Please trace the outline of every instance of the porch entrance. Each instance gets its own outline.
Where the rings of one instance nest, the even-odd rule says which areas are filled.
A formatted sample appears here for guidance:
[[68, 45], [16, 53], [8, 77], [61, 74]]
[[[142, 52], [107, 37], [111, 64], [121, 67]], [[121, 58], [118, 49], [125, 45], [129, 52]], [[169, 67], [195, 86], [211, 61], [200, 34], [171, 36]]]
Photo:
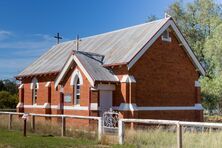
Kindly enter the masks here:
[[99, 99], [101, 100], [99, 100], [100, 102], [99, 107], [100, 113], [99, 111], [100, 117], [103, 117], [104, 112], [108, 111], [111, 107], [112, 109], [112, 104], [113, 100], [112, 95], [112, 91], [108, 90], [100, 90], [100, 94]]

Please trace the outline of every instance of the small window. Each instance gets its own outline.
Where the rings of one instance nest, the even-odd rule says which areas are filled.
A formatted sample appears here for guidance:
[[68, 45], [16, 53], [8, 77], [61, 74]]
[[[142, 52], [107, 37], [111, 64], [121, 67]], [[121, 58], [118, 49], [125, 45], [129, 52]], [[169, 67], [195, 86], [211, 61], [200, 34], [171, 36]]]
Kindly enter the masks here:
[[80, 91], [81, 85], [80, 87], [80, 82], [79, 78], [77, 78], [76, 83], [74, 86], [74, 101], [75, 105], [80, 104]]
[[36, 78], [34, 78], [32, 82], [32, 96], [33, 104], [37, 103], [37, 92], [38, 86], [38, 82]]
[[163, 41], [171, 42], [171, 38], [169, 34], [169, 31], [167, 30], [165, 30], [162, 35], [162, 37], [161, 37]]

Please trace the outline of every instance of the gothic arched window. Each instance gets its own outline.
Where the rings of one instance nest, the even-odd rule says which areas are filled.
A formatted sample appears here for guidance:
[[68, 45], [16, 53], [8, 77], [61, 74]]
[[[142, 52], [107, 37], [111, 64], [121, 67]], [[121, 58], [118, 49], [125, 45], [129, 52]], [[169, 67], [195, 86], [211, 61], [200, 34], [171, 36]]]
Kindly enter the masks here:
[[73, 99], [74, 105], [79, 105], [80, 103], [80, 98], [81, 92], [80, 94], [81, 85], [83, 85], [83, 81], [81, 73], [78, 69], [75, 69], [73, 73], [72, 74], [70, 85], [74, 86], [73, 87]]
[[35, 77], [32, 81], [32, 87], [31, 85], [32, 93], [32, 100], [33, 104], [37, 103], [37, 95], [38, 85], [38, 81]]
[[80, 84], [81, 86], [79, 78], [76, 78], [76, 79], [75, 83], [76, 82], [73, 86], [74, 92], [74, 103], [75, 105], [80, 104], [80, 88], [81, 88]]

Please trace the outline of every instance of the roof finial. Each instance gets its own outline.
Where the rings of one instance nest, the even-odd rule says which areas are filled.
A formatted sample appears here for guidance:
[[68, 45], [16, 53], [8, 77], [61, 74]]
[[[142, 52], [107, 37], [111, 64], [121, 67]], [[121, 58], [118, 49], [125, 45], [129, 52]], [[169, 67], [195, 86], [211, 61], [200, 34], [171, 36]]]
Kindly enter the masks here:
[[82, 40], [79, 39], [79, 35], [77, 33], [76, 40], [76, 51], [80, 50], [79, 49], [79, 42]]
[[165, 18], [167, 18], [171, 17], [166, 11], [165, 14]]

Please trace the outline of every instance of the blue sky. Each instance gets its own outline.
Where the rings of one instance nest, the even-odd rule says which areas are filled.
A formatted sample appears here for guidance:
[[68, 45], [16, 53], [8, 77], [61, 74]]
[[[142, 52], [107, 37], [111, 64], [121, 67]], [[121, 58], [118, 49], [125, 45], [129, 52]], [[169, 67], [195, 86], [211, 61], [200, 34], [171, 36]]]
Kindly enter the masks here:
[[74, 39], [78, 33], [82, 37], [88, 36], [105, 32], [130, 26], [142, 23], [144, 23], [149, 15], [155, 15], [160, 18], [163, 18], [165, 9], [175, 0], [1, 0], [0, 3], [0, 79], [11, 78], [15, 76], [20, 72], [28, 65], [30, 64], [56, 42], [53, 37], [58, 31], [64, 37], [63, 41]]

